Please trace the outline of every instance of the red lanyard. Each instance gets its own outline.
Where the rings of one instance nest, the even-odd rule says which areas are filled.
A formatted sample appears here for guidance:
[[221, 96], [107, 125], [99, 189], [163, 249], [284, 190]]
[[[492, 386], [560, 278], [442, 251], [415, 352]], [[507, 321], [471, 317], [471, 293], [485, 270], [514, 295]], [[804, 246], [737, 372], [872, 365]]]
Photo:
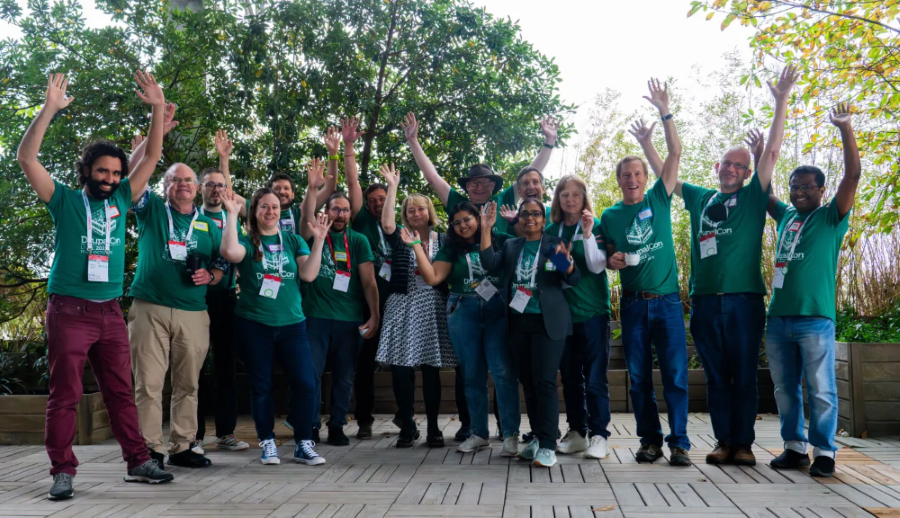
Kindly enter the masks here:
[[[343, 233], [345, 249], [347, 270], [345, 271], [351, 271], [351, 260], [348, 241], [346, 230]], [[335, 254], [335, 250], [329, 232], [326, 237], [328, 242], [334, 264], [337, 270], [337, 262]]]

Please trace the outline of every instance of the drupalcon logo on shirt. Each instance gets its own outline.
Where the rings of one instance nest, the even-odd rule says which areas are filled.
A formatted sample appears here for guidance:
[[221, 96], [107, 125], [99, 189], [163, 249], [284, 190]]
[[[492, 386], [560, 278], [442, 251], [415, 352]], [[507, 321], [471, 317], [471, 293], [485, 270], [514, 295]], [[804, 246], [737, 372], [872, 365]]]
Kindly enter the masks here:
[[281, 257], [282, 271], [282, 275], [281, 277], [283, 280], [294, 279], [295, 273], [286, 271], [282, 269], [289, 264], [289, 257], [285, 254], [273, 253], [268, 251], [264, 251], [265, 260], [268, 267], [265, 273], [261, 272], [256, 272], [257, 279], [261, 281], [264, 277], [266, 273], [273, 274], [278, 272], [277, 263], [278, 257]]
[[[466, 278], [465, 282], [469, 284], [473, 283], [478, 279], [485, 276], [486, 273], [481, 264], [480, 258], [480, 254], [469, 254], [471, 261], [472, 270], [473, 278]], [[527, 274], [530, 276], [530, 269]], [[517, 271], [517, 277], [520, 272]]]
[[786, 233], [785, 231], [777, 256], [777, 260], [782, 261], [791, 261], [804, 259], [804, 253], [795, 251], [791, 257], [790, 255], [791, 249], [796, 238], [799, 232], [798, 231], [800, 227], [795, 223]]
[[323, 247], [321, 265], [319, 271], [318, 277], [333, 281], [335, 277], [335, 265], [332, 259], [331, 251], [326, 242]]
[[642, 211], [637, 214], [626, 232], [626, 239], [629, 244], [634, 245], [643, 245], [647, 243], [653, 235], [652, 224], [652, 212], [649, 208]]
[[[106, 225], [107, 219], [104, 213], [106, 207], [100, 207], [91, 213], [92, 238], [93, 236], [92, 250], [96, 251], [105, 249], [106, 245]], [[110, 206], [110, 212], [112, 217], [109, 219], [110, 223], [110, 234], [115, 233], [118, 225], [118, 211], [116, 206]], [[121, 244], [121, 239], [111, 235], [110, 238], [110, 248], [116, 247]], [[81, 236], [81, 251], [87, 253], [87, 236]], [[112, 255], [111, 249], [109, 254]]]

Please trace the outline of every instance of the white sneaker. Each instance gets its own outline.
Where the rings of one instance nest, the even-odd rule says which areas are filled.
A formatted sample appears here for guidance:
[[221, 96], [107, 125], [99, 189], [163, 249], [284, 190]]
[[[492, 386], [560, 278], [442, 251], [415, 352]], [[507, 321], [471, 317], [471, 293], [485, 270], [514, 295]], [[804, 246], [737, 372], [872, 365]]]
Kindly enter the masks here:
[[596, 435], [590, 438], [590, 445], [586, 451], [585, 450], [584, 458], [597, 459], [602, 459], [607, 458], [609, 454], [607, 442], [607, 439], [598, 435]]
[[191, 447], [190, 448], [193, 453], [200, 455], [205, 455], [205, 451], [200, 442], [199, 441], [195, 441], [191, 443]]
[[518, 443], [519, 439], [518, 434], [513, 436], [508, 437], [503, 440], [503, 447], [501, 453], [502, 457], [518, 457]]
[[247, 442], [239, 440], [232, 434], [217, 438], [216, 443], [217, 448], [220, 449], [232, 451], [240, 451], [248, 449], [249, 445]]
[[280, 460], [279, 455], [277, 450], [277, 446], [273, 438], [262, 441], [259, 445], [262, 447], [263, 451], [261, 455], [261, 463], [265, 465], [280, 465]]
[[581, 452], [586, 450], [589, 446], [589, 442], [586, 436], [582, 436], [578, 431], [570, 429], [558, 444], [556, 449], [559, 453], [568, 454]]
[[490, 442], [489, 440], [473, 434], [457, 447], [457, 451], [463, 453], [469, 453], [474, 452], [484, 447], [490, 447]]

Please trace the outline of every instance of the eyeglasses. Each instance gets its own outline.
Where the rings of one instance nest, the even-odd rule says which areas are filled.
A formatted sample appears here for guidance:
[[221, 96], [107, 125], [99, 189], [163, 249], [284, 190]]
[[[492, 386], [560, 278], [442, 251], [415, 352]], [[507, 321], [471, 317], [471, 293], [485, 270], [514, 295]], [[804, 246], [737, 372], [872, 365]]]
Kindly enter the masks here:
[[736, 172], [743, 173], [747, 172], [750, 168], [746, 165], [731, 162], [726, 160], [720, 164], [722, 168], [726, 170], [730, 167], [734, 168]]
[[204, 187], [211, 190], [216, 189], [223, 189], [223, 190], [227, 188], [227, 185], [223, 183], [218, 183], [210, 181], [204, 184]]
[[791, 193], [795, 192], [800, 191], [804, 193], [808, 193], [818, 188], [818, 186], [813, 184], [804, 184], [802, 185], [790, 185], [789, 189]]
[[466, 185], [468, 189], [468, 187], [487, 187], [492, 186], [493, 182], [489, 180], [481, 179], [477, 180], [469, 180]]
[[475, 219], [475, 218], [471, 216], [467, 216], [465, 217], [450, 223], [454, 227], [458, 227], [464, 224], [468, 224], [472, 222], [471, 221]]
[[347, 208], [343, 208], [333, 207], [329, 209], [331, 213], [339, 215], [347, 214], [351, 214], [351, 209]]
[[195, 185], [196, 183], [194, 179], [190, 178], [171, 177], [169, 180], [171, 184], [176, 185], [186, 184], [187, 185]]
[[530, 218], [535, 219], [541, 218], [544, 214], [539, 211], [523, 211], [518, 213], [519, 219], [526, 219]]

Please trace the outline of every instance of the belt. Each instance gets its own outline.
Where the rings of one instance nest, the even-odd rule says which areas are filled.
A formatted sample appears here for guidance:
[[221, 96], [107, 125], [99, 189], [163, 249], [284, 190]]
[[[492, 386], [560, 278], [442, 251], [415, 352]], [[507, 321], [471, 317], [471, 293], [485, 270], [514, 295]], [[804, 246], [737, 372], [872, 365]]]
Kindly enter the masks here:
[[630, 297], [639, 298], [644, 300], [655, 299], [660, 297], [663, 295], [654, 294], [649, 292], [643, 291], [639, 291], [623, 290], [623, 297]]

